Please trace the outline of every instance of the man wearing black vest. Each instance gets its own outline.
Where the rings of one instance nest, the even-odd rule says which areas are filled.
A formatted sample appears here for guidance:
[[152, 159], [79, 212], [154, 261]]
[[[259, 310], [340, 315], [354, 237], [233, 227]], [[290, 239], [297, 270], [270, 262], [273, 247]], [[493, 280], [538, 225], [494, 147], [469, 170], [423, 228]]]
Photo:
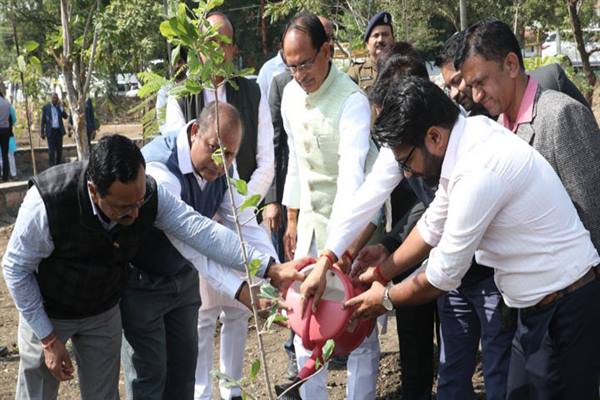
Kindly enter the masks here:
[[[20, 363], [16, 399], [56, 399], [60, 381], [72, 379], [74, 369], [64, 343], [71, 340], [77, 364], [82, 399], [118, 399], [119, 351], [121, 344], [121, 320], [118, 303], [130, 272], [129, 263], [143, 244], [144, 233], [155, 227], [230, 268], [243, 269], [238, 239], [234, 233], [196, 212], [145, 175], [145, 162], [138, 148], [126, 137], [114, 135], [102, 138], [92, 150], [89, 161], [57, 165], [32, 178], [31, 187], [24, 199], [3, 259], [4, 279], [20, 313], [19, 334]], [[261, 259], [259, 276], [270, 276], [277, 287], [299, 276], [292, 265], [275, 264], [273, 259], [250, 247], [250, 259]]]

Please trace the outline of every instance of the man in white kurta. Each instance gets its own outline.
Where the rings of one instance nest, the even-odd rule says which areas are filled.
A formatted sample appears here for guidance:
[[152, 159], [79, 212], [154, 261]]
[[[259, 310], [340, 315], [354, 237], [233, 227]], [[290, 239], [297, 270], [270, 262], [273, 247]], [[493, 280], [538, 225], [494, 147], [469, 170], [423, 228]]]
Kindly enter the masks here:
[[[284, 89], [281, 111], [290, 151], [288, 170], [282, 203], [288, 207], [288, 226], [284, 240], [288, 255], [298, 257], [309, 255], [316, 256], [325, 243], [328, 222], [341, 203], [351, 197], [364, 180], [365, 171], [376, 156], [376, 150], [370, 139], [370, 108], [367, 98], [351, 80], [331, 63], [329, 58], [331, 49], [323, 27], [316, 16], [300, 16], [291, 21], [284, 36], [283, 51], [287, 66], [294, 78]], [[379, 358], [379, 345], [375, 329], [361, 346], [350, 355], [348, 362], [348, 378], [347, 396], [349, 400], [374, 399]], [[326, 372], [320, 372], [302, 385], [300, 391], [303, 399], [327, 399]], [[311, 353], [303, 348], [300, 339], [296, 336], [295, 343], [299, 369], [303, 367]]]

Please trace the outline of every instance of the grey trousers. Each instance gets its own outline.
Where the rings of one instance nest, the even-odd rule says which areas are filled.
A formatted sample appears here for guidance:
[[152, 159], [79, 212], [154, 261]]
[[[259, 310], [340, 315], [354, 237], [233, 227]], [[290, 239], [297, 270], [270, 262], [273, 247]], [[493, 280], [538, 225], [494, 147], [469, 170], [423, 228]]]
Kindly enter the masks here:
[[[55, 332], [60, 340], [64, 343], [71, 340], [80, 385], [81, 399], [86, 400], [110, 400], [119, 398], [118, 388], [121, 339], [121, 319], [118, 305], [96, 316], [80, 319], [51, 319]], [[56, 399], [58, 395], [59, 383], [50, 373], [45, 364], [41, 343], [28, 324], [21, 318], [19, 324], [18, 340], [20, 355], [20, 361], [16, 395], [16, 400], [41, 400]]]

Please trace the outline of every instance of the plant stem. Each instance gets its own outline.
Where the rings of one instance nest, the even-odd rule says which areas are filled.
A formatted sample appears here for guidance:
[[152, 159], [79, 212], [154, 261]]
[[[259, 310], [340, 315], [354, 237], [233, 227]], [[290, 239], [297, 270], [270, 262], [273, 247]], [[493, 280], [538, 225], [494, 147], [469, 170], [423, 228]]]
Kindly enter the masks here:
[[[234, 200], [233, 189], [230, 183], [231, 178], [229, 174], [228, 168], [224, 167], [229, 195], [232, 206], [232, 210], [237, 233], [240, 241], [243, 262], [246, 272], [252, 309], [252, 312], [256, 327], [256, 335], [261, 357], [262, 367], [268, 394], [270, 400], [274, 400], [267, 364], [266, 353], [264, 347], [263, 342], [258, 323], [258, 310], [256, 306], [256, 300], [252, 288], [254, 284], [254, 278], [249, 269], [249, 262], [243, 237], [242, 226], [239, 221], [238, 210]], [[215, 80], [213, 80], [213, 87], [215, 95], [216, 121], [216, 132], [219, 146], [221, 150], [222, 157], [222, 161], [225, 165], [225, 160], [224, 156], [225, 152], [222, 142], [220, 130], [219, 113], [219, 103], [217, 85]]]

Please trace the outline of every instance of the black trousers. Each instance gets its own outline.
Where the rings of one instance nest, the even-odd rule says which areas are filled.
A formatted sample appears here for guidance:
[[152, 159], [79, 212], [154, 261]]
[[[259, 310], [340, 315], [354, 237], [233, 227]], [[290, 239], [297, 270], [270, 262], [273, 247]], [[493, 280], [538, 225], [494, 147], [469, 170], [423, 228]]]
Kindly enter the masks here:
[[10, 128], [0, 128], [0, 144], [2, 160], [2, 177], [4, 181], [8, 180], [9, 176], [9, 171], [10, 169], [8, 157], [9, 144], [10, 132]]
[[508, 377], [507, 400], [599, 400], [600, 357], [600, 280], [596, 280], [538, 310], [519, 313], [512, 351]]
[[[436, 301], [421, 305], [396, 308], [396, 322], [400, 353], [400, 366], [402, 378], [402, 398], [406, 400], [430, 400], [432, 396], [432, 389], [434, 374], [434, 324], [436, 312]], [[399, 224], [404, 224], [400, 238], [403, 242], [426, 209], [423, 203], [418, 202], [411, 208], [399, 222]], [[393, 279], [394, 283], [398, 283], [410, 275], [419, 265]]]
[[47, 138], [48, 145], [48, 149], [49, 165], [51, 166], [56, 165], [62, 163], [62, 158], [63, 136], [61, 130], [58, 128], [52, 128], [50, 134]]

